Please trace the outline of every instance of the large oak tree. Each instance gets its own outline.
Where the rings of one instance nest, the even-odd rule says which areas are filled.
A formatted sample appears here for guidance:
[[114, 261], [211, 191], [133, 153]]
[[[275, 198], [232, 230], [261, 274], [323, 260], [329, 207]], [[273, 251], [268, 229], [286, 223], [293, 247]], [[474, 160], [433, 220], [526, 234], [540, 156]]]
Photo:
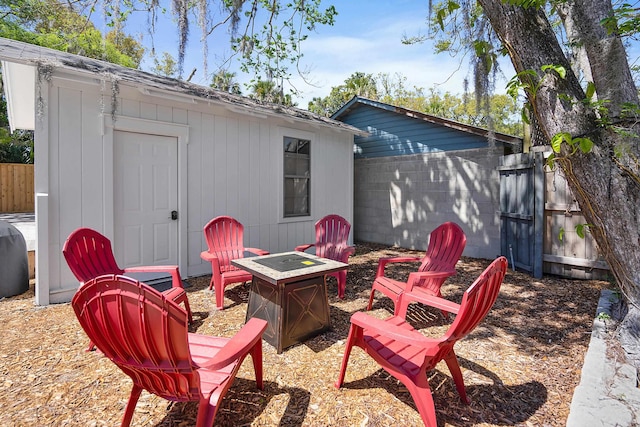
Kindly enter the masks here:
[[[561, 167], [602, 254], [608, 263], [619, 287], [634, 305], [640, 303], [640, 147], [638, 116], [638, 92], [633, 80], [619, 25], [613, 20], [614, 10], [609, 0], [567, 0], [557, 4], [571, 49], [562, 43], [552, 25], [544, 7], [545, 2], [488, 0], [478, 0], [519, 76], [536, 121], [548, 141], [554, 145], [556, 165]], [[580, 81], [567, 54], [581, 54], [580, 70], [588, 80]]]

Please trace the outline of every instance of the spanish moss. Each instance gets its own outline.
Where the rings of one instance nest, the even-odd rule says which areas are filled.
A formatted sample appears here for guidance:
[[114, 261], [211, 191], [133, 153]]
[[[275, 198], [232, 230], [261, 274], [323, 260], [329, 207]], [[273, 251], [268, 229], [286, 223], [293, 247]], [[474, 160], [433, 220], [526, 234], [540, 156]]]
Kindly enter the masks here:
[[188, 16], [188, 0], [172, 0], [172, 10], [178, 22], [178, 35], [179, 39], [178, 48], [178, 73], [180, 78], [182, 78], [184, 66], [184, 62], [186, 47], [188, 40], [189, 27]]
[[208, 41], [207, 43], [208, 35], [208, 22], [207, 15], [208, 9], [207, 4], [207, 0], [198, 0], [198, 22], [201, 32], [201, 39], [203, 67], [204, 76], [208, 76]]

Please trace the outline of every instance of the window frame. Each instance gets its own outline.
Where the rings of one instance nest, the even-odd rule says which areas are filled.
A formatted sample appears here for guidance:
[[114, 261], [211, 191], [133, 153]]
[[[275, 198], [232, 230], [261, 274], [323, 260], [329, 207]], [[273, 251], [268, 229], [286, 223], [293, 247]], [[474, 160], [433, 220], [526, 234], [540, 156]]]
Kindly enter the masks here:
[[[305, 139], [283, 136], [283, 218], [308, 217], [311, 213], [311, 141]], [[306, 200], [306, 205], [301, 213], [296, 212], [296, 203], [301, 196], [296, 191], [299, 181], [303, 181], [304, 190], [306, 194], [302, 197], [302, 201]], [[287, 212], [288, 199], [293, 199], [293, 208], [291, 212]], [[287, 165], [292, 163], [296, 172], [287, 171]], [[288, 194], [287, 188], [293, 185], [293, 194]], [[295, 144], [295, 151], [288, 150], [291, 144]], [[305, 145], [308, 153], [304, 153], [303, 150]]]
[[[315, 133], [300, 130], [281, 127], [278, 133], [278, 143], [279, 151], [278, 162], [279, 178], [280, 180], [278, 201], [279, 223], [293, 222], [307, 221], [314, 216], [314, 193], [313, 188], [314, 174], [315, 140]], [[285, 166], [284, 161], [286, 153], [285, 151], [285, 142], [287, 138], [305, 141], [308, 141], [309, 147], [309, 174], [307, 178], [308, 192], [308, 213], [304, 214], [285, 214], [285, 184], [286, 180], [289, 175], [285, 174]]]

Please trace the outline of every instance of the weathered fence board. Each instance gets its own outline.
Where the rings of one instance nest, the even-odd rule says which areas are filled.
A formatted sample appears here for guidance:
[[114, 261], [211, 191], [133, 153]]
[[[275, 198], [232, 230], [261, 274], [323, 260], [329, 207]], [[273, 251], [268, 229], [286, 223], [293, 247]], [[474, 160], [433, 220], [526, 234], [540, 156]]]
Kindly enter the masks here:
[[34, 164], [24, 164], [0, 163], [0, 213], [19, 212], [34, 212], [35, 199], [34, 192]]
[[598, 253], [597, 246], [591, 234], [586, 230], [584, 238], [580, 237], [576, 231], [576, 226], [587, 223], [586, 222], [568, 185], [565, 178], [559, 169], [552, 171], [545, 169], [545, 232], [543, 257], [545, 273], [580, 279], [606, 279], [609, 274], [607, 264]]

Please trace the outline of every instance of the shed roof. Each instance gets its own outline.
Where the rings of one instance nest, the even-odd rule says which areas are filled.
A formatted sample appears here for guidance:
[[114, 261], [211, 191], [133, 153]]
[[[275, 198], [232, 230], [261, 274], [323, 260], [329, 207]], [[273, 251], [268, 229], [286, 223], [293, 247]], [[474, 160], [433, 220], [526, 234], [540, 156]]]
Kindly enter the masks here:
[[358, 96], [355, 96], [345, 104], [336, 112], [330, 118], [339, 120], [348, 113], [362, 105], [364, 105], [389, 111], [397, 114], [435, 124], [441, 125], [449, 128], [487, 138], [491, 137], [497, 142], [518, 146], [522, 146], [522, 138], [497, 132], [492, 132], [486, 129], [420, 112]]
[[[0, 37], [0, 61], [28, 65], [36, 67], [47, 67], [62, 68], [73, 73], [100, 79], [110, 76], [121, 84], [129, 84], [144, 93], [185, 102], [216, 104], [221, 105], [232, 111], [247, 113], [261, 117], [278, 116], [290, 121], [305, 122], [313, 126], [328, 127], [358, 135], [367, 134], [359, 129], [345, 123], [318, 115], [302, 109], [275, 104], [259, 102], [250, 98], [234, 94], [176, 79], [160, 76], [102, 61]], [[35, 86], [35, 81], [20, 79], [21, 84]], [[7, 92], [9, 104], [16, 105], [16, 99]], [[5, 80], [5, 84], [16, 84], [16, 80]], [[16, 118], [20, 115], [20, 111], [14, 109], [13, 114]], [[23, 93], [18, 89], [11, 91], [16, 94]], [[34, 112], [32, 108], [28, 113], [33, 117]], [[34, 78], [38, 78], [37, 73], [33, 73]]]

